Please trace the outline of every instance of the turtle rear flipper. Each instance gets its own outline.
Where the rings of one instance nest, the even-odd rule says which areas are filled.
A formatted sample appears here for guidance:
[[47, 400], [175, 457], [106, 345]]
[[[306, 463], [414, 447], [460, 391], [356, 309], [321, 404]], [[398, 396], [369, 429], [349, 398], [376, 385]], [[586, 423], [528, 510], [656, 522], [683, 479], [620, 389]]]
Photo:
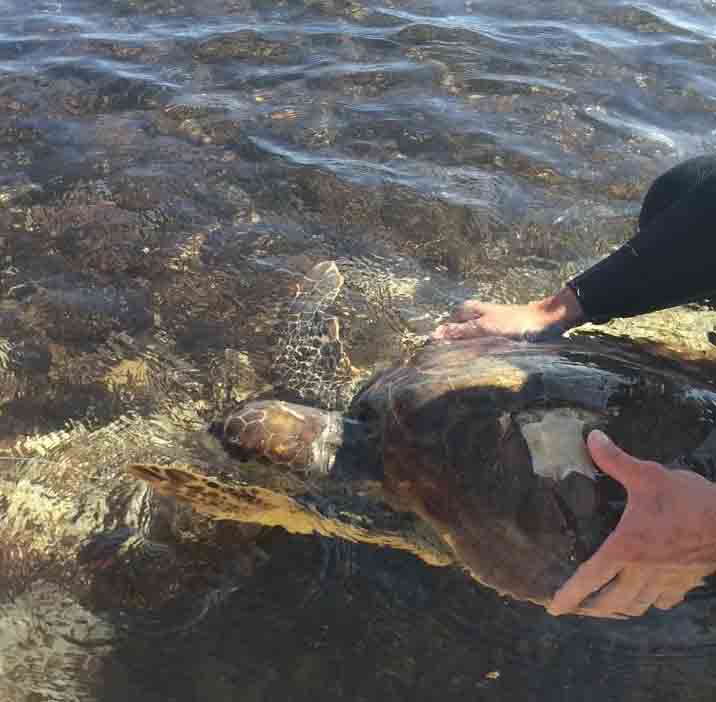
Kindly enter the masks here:
[[174, 554], [171, 546], [149, 538], [133, 529], [122, 527], [106, 533], [101, 533], [94, 535], [82, 544], [78, 556], [78, 563], [91, 569], [102, 569], [109, 568], [118, 563], [140, 563], [143, 568], [151, 567], [157, 570], [165, 570], [172, 566]]

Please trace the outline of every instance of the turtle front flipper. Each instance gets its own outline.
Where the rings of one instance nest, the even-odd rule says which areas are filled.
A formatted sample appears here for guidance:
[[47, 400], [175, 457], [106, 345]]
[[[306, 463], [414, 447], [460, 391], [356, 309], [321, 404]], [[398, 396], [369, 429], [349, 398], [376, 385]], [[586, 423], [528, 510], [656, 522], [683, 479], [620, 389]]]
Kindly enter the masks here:
[[455, 561], [450, 550], [427, 525], [407, 515], [396, 514], [386, 506], [374, 504], [372, 510], [368, 500], [357, 513], [331, 505], [323, 505], [322, 498], [309, 494], [294, 497], [261, 487], [243, 484], [225, 477], [212, 477], [186, 465], [137, 464], [128, 464], [125, 469], [135, 477], [147, 483], [160, 493], [171, 496], [188, 503], [197, 511], [214, 519], [245, 522], [272, 527], [280, 526], [290, 533], [301, 534], [313, 534], [408, 551], [431, 565], [447, 565]]
[[330, 260], [321, 262], [312, 267], [298, 284], [295, 296], [288, 306], [282, 326], [278, 332], [272, 372], [274, 384], [278, 390], [283, 389], [296, 396], [302, 401], [308, 401], [329, 409], [343, 409], [350, 400], [355, 372], [345, 351], [340, 335], [339, 319], [330, 312], [343, 287], [344, 279], [335, 262]]
[[351, 422], [334, 410], [346, 407], [353, 391], [354, 371], [341, 344], [339, 319], [329, 314], [345, 280], [334, 261], [321, 261], [304, 275], [287, 310], [283, 328], [278, 334], [273, 371], [276, 392], [280, 396], [309, 402], [324, 409], [276, 400], [256, 400], [244, 403], [222, 421], [213, 423], [211, 428], [229, 454], [240, 460], [256, 460], [297, 473], [320, 475], [335, 474], [333, 470], [337, 451], [345, 455], [344, 465], [352, 462], [346, 450], [346, 442], [354, 444], [362, 433], [359, 427], [347, 427]]
[[196, 511], [218, 520], [222, 519], [260, 524], [266, 526], [282, 526], [294, 533], [308, 534], [322, 531], [319, 518], [290, 497], [264, 488], [217, 480], [193, 470], [190, 466], [178, 465], [130, 464], [126, 470], [135, 477], [149, 484], [159, 493], [174, 497], [190, 504]]

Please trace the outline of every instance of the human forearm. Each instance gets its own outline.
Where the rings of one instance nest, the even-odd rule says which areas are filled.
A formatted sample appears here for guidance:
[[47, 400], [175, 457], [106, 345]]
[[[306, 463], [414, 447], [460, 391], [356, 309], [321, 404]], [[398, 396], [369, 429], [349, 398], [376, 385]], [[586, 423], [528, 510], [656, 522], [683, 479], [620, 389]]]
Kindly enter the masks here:
[[633, 239], [609, 256], [568, 283], [583, 309], [587, 321], [601, 322], [617, 317], [628, 317], [705, 298], [716, 292], [716, 177], [712, 176], [690, 191], [652, 219]]
[[496, 305], [470, 299], [455, 309], [448, 322], [435, 329], [434, 338], [454, 339], [493, 335], [515, 338], [540, 339], [564, 331], [585, 321], [604, 322], [616, 317], [627, 317], [706, 298], [716, 293], [716, 156], [706, 156], [687, 161], [669, 170], [654, 182], [646, 195], [639, 219], [639, 233], [621, 248], [569, 282], [556, 295], [524, 305]]

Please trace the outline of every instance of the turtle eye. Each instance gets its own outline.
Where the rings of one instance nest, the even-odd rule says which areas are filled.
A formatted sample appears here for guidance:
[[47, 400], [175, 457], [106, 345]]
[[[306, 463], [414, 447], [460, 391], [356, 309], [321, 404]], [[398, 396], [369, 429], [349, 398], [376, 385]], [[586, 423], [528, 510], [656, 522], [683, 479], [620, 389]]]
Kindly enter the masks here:
[[246, 463], [256, 458], [256, 454], [239, 443], [235, 443], [228, 441], [224, 441], [223, 446], [226, 452], [230, 457], [243, 463]]
[[219, 440], [224, 450], [233, 458], [242, 462], [248, 461], [251, 457], [250, 453], [241, 442], [240, 432], [236, 430], [232, 423], [218, 420], [211, 422], [208, 428], [208, 432]]
[[222, 421], [214, 421], [210, 427], [210, 431], [224, 443], [228, 443], [237, 444], [241, 442], [241, 437], [245, 430], [245, 424], [233, 416], [231, 416]]
[[208, 432], [219, 439], [223, 441], [224, 435], [224, 422], [219, 420], [215, 420], [210, 423], [208, 427]]
[[222, 446], [228, 455], [235, 460], [243, 463], [259, 461], [263, 463], [267, 461], [259, 446], [252, 445], [250, 441], [247, 442], [244, 434], [243, 427], [238, 427], [233, 423], [229, 422], [223, 426], [222, 435], [220, 438]]

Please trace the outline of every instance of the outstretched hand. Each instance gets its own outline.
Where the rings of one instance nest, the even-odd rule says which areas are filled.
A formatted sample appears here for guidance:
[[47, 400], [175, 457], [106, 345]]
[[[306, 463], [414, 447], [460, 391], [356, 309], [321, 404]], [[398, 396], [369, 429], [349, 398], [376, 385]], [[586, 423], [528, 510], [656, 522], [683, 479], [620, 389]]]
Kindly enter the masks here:
[[652, 606], [666, 610], [682, 602], [687, 592], [703, 583], [703, 578], [716, 571], [716, 485], [689, 471], [668, 469], [659, 463], [636, 459], [619, 448], [601, 431], [592, 431], [588, 438], [588, 447], [594, 461], [604, 471], [627, 489], [627, 505], [618, 525], [591, 559], [582, 564], [571, 578], [556, 594], [547, 611], [555, 615], [573, 613], [597, 617], [621, 618], [642, 615]]
[[451, 316], [449, 322], [436, 328], [432, 338], [453, 340], [487, 336], [499, 336], [520, 339], [536, 339], [552, 335], [557, 336], [574, 325], [581, 323], [583, 316], [583, 311], [576, 297], [570, 288], [566, 287], [555, 296], [523, 305], [511, 305], [484, 303], [477, 300], [468, 300], [458, 307]]
[[449, 322], [436, 328], [432, 338], [441, 339], [464, 339], [485, 336], [500, 336], [512, 338], [524, 338], [530, 335], [541, 334], [548, 325], [543, 320], [539, 310], [534, 305], [506, 305], [483, 303], [476, 300], [469, 300], [461, 305], [451, 316]]

